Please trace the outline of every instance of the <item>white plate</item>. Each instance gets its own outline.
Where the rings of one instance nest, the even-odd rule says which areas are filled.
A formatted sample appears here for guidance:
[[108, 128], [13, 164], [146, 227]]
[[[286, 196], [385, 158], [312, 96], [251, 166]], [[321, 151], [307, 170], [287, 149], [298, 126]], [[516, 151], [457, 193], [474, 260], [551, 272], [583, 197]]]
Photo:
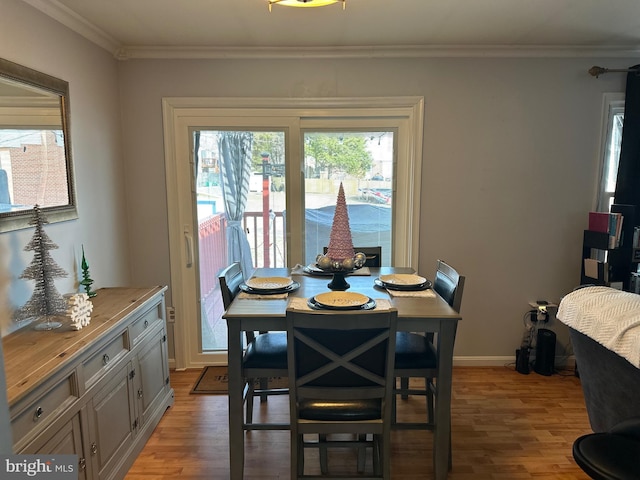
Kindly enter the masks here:
[[423, 284], [428, 281], [426, 278], [413, 274], [391, 274], [387, 275], [382, 275], [378, 278], [384, 283], [392, 285], [402, 285], [406, 286], [419, 285]]
[[272, 290], [285, 288], [293, 283], [292, 279], [287, 277], [254, 277], [249, 279], [245, 282], [247, 286], [255, 290]]
[[318, 304], [329, 307], [336, 308], [351, 308], [360, 307], [366, 304], [370, 300], [368, 296], [359, 293], [351, 292], [327, 292], [316, 295], [314, 299]]

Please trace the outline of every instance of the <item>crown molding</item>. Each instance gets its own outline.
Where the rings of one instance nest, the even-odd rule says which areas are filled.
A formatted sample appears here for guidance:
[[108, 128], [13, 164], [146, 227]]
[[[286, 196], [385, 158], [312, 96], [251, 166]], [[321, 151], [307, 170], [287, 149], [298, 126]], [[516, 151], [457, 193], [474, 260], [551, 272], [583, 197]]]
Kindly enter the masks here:
[[640, 54], [640, 45], [634, 46], [623, 45], [615, 46], [571, 45], [436, 45], [376, 46], [320, 47], [236, 47], [190, 46], [128, 46], [124, 45], [56, 0], [22, 0], [111, 53], [117, 60], [140, 59], [328, 59], [345, 58], [349, 59], [398, 58], [575, 58], [597, 57], [610, 58], [638, 58]]
[[427, 46], [417, 45], [413, 46], [371, 46], [349, 47], [178, 47], [146, 47], [126, 46], [119, 49], [115, 54], [118, 60], [137, 59], [288, 59], [377, 58], [457, 58], [472, 57], [495, 58], [578, 58], [595, 57], [618, 58], [637, 58], [640, 54], [640, 47], [633, 48], [627, 46], [605, 47], [583, 46], [500, 46], [494, 45], [460, 46], [455, 45]]
[[23, 1], [69, 28], [83, 37], [106, 50], [115, 54], [122, 46], [118, 41], [105, 32], [83, 18], [76, 13], [60, 3], [56, 0], [23, 0]]

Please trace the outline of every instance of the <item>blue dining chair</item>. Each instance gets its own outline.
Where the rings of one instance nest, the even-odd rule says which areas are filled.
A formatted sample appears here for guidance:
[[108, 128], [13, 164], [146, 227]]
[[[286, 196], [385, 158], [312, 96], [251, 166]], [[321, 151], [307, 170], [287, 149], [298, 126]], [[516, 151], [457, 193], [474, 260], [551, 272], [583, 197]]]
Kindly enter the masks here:
[[[400, 386], [394, 390], [393, 403], [393, 429], [417, 429], [434, 430], [435, 426], [434, 406], [437, 401], [437, 384], [438, 364], [437, 348], [433, 333], [426, 333], [398, 332], [396, 338], [395, 371], [394, 376], [400, 379]], [[465, 276], [459, 274], [457, 270], [442, 260], [438, 260], [433, 284], [433, 288], [456, 312], [460, 311], [465, 281]], [[409, 395], [416, 395], [425, 396], [426, 400], [427, 416], [426, 422], [397, 422], [396, 411], [397, 395], [406, 400]], [[424, 387], [410, 386], [409, 381], [410, 377], [424, 378]], [[448, 463], [451, 468], [451, 449]]]
[[[310, 448], [320, 449], [321, 471], [328, 474], [327, 450], [333, 448], [356, 448], [358, 457], [358, 472], [351, 475], [345, 474], [338, 478], [390, 479], [390, 442], [391, 408], [395, 335], [397, 330], [397, 311], [393, 309], [376, 311], [317, 311], [295, 310], [290, 308], [286, 311], [288, 343], [288, 356], [290, 376], [291, 468], [291, 479], [321, 478], [317, 475], [304, 475], [304, 450]], [[372, 448], [373, 473], [368, 475], [361, 472], [361, 454], [365, 448]], [[341, 435], [336, 438], [333, 434], [349, 434], [346, 439]], [[317, 435], [317, 442], [310, 439], [311, 435]]]
[[[269, 395], [285, 395], [289, 393], [288, 388], [269, 388], [269, 378], [277, 377], [286, 378], [288, 374], [287, 355], [287, 343], [286, 332], [263, 332], [245, 331], [245, 338], [247, 344], [242, 362], [243, 375], [246, 383], [244, 399], [245, 403], [245, 429], [288, 429], [286, 425], [277, 424], [253, 423], [254, 397], [259, 396], [262, 402], [266, 402]], [[236, 296], [240, 291], [240, 286], [244, 280], [240, 265], [237, 261], [224, 269], [218, 275], [225, 310], [229, 307]], [[258, 381], [259, 388], [255, 388]]]

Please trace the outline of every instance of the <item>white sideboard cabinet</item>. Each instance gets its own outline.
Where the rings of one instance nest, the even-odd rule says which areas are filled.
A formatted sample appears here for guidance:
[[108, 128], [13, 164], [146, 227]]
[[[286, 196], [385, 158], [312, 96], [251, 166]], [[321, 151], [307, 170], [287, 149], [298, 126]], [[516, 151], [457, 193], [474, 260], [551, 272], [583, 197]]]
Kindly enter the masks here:
[[78, 454], [79, 480], [114, 480], [123, 478], [167, 409], [173, 404], [173, 393], [169, 378], [164, 295], [167, 287], [147, 288], [101, 288], [92, 300], [94, 307], [89, 325], [78, 331], [71, 330], [68, 320], [60, 329], [36, 332], [31, 324], [2, 338], [14, 453], [40, 453]]

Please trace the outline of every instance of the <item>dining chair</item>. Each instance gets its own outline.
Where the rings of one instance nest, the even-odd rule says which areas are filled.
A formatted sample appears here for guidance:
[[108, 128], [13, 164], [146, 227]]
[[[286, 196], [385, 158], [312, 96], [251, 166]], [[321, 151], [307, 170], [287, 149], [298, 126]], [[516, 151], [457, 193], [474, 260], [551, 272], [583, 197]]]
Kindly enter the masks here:
[[[360, 252], [364, 253], [366, 257], [365, 266], [370, 267], [381, 267], [382, 250], [382, 246], [376, 246], [374, 247], [354, 247], [355, 253]], [[329, 248], [325, 246], [323, 249], [323, 253], [326, 254]]]
[[[394, 429], [422, 429], [431, 430], [435, 429], [434, 404], [437, 400], [437, 380], [438, 372], [437, 339], [434, 343], [434, 333], [426, 333], [398, 332], [396, 336], [395, 377], [400, 379], [400, 386], [395, 388], [393, 399], [393, 419]], [[460, 311], [465, 281], [465, 277], [461, 275], [451, 266], [442, 260], [438, 260], [433, 284], [433, 288], [456, 312]], [[396, 404], [398, 394], [405, 400], [410, 395], [426, 396], [427, 422], [397, 422], [396, 413]], [[425, 383], [424, 388], [409, 386], [409, 377], [423, 378]]]
[[[245, 381], [244, 398], [246, 407], [245, 420], [245, 426], [247, 430], [256, 429], [287, 429], [283, 426], [278, 424], [253, 423], [254, 396], [260, 396], [261, 402], [266, 402], [269, 395], [281, 395], [288, 394], [288, 388], [269, 388], [269, 377], [287, 377], [288, 373], [287, 356], [287, 341], [286, 332], [263, 332], [245, 331], [246, 347], [242, 364]], [[244, 280], [239, 261], [223, 269], [218, 276], [225, 310], [229, 308], [231, 303], [240, 291], [240, 286]], [[257, 381], [260, 388], [255, 388]]]
[[572, 452], [574, 459], [580, 468], [593, 479], [600, 480], [630, 480], [640, 478], [640, 428], [640, 418], [631, 418], [617, 424], [607, 432], [600, 432], [583, 435], [574, 441]]
[[[321, 460], [321, 474], [328, 474], [327, 450], [333, 448], [356, 448], [358, 456], [358, 473], [343, 475], [339, 478], [386, 479], [390, 478], [390, 433], [394, 351], [397, 326], [397, 311], [393, 309], [376, 311], [317, 311], [295, 310], [290, 308], [286, 311], [290, 389], [291, 460], [291, 479], [322, 478], [322, 475], [304, 475], [304, 451], [309, 448], [319, 448]], [[372, 448], [373, 471], [365, 474], [361, 454], [364, 448]], [[316, 441], [309, 439], [312, 434], [318, 436]], [[340, 436], [336, 438], [333, 434], [349, 434]]]

